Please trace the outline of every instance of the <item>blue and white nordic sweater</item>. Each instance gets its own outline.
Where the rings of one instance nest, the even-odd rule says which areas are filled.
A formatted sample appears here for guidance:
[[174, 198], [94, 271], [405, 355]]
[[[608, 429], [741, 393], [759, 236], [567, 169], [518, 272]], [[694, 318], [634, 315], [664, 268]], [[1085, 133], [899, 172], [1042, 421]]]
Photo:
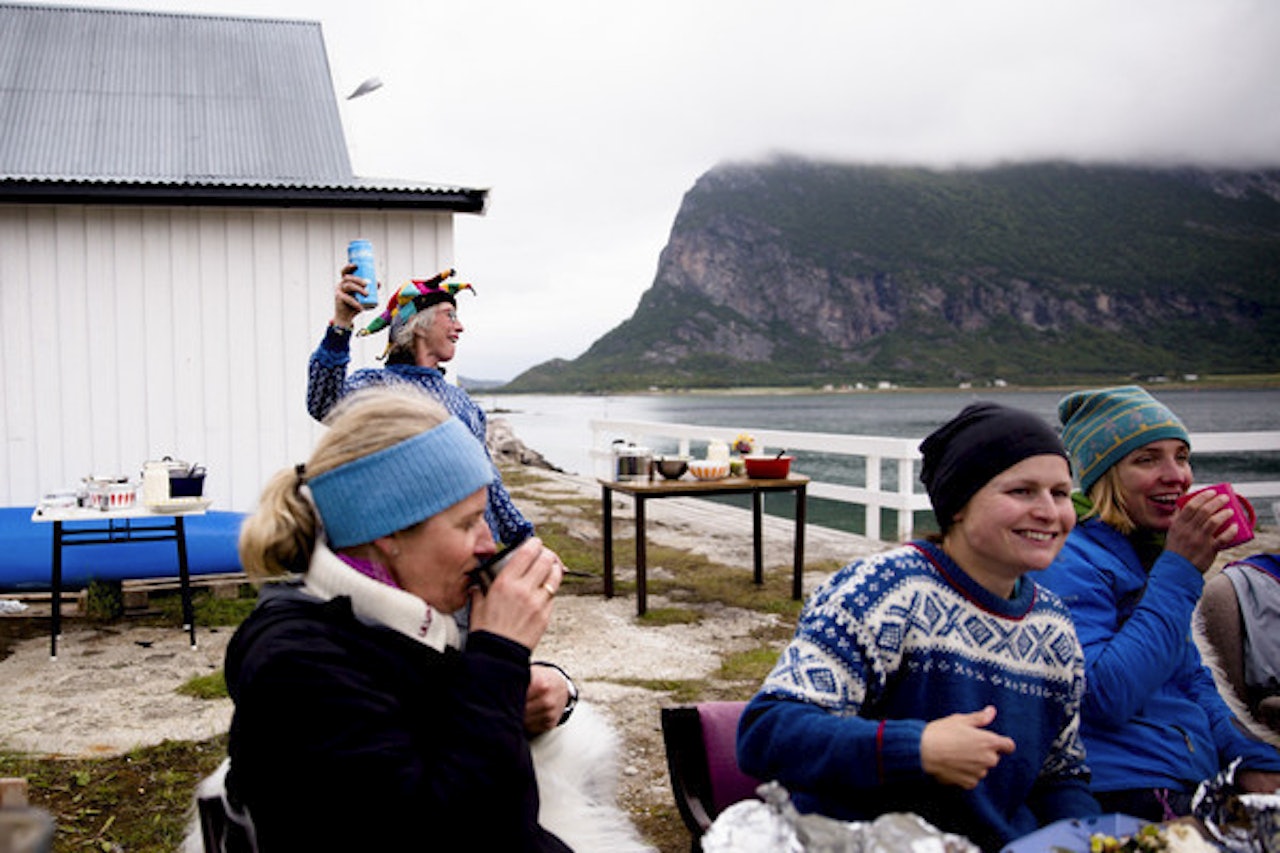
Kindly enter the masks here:
[[[995, 849], [1056, 819], [1096, 814], [1099, 808], [1087, 791], [1088, 774], [1078, 730], [1083, 681], [1083, 655], [1067, 611], [1057, 598], [1024, 576], [1011, 600], [995, 596], [974, 582], [940, 548], [921, 540], [845, 567], [812, 594], [800, 618], [794, 637], [741, 718], [737, 755], [744, 770], [760, 779], [777, 780], [789, 790], [797, 808], [843, 819], [865, 819], [891, 811], [913, 811], [944, 830], [964, 834], [985, 849]], [[988, 705], [998, 708], [991, 730], [1014, 739], [1016, 746], [972, 792], [940, 784], [921, 769], [920, 742], [926, 722], [953, 714], [974, 712]]]
[[[307, 399], [308, 412], [320, 422], [344, 395], [362, 388], [404, 382], [415, 386], [429, 394], [463, 422], [486, 450], [487, 417], [464, 390], [446, 381], [438, 369], [406, 364], [390, 364], [383, 368], [357, 370], [348, 378], [350, 334], [337, 334], [330, 328], [309, 360]], [[488, 490], [487, 522], [496, 541], [510, 543], [533, 533], [533, 525], [525, 519], [511, 499], [495, 466], [493, 480]]]
[[1240, 756], [1245, 769], [1280, 771], [1280, 752], [1243, 734], [1219, 693], [1194, 644], [1190, 622], [1205, 582], [1196, 567], [1178, 554], [1164, 551], [1147, 572], [1130, 540], [1109, 525], [1094, 517], [1076, 525], [1055, 562], [1040, 575], [1039, 581], [1057, 593], [1070, 609], [1086, 658], [1087, 690], [1082, 707], [1082, 734], [1089, 753], [1094, 789], [1100, 792], [1145, 788], [1174, 788], [1188, 793]]

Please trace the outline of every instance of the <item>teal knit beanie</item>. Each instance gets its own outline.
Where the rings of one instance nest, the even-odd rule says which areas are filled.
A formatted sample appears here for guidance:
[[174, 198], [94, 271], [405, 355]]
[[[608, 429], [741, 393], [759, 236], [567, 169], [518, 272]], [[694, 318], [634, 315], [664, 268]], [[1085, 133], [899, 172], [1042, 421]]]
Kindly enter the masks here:
[[1081, 490], [1086, 493], [1105, 472], [1132, 450], [1162, 439], [1179, 439], [1190, 445], [1188, 432], [1179, 418], [1138, 385], [1075, 392], [1062, 399], [1058, 407], [1058, 415], [1063, 426], [1062, 439], [1075, 462], [1079, 474]]

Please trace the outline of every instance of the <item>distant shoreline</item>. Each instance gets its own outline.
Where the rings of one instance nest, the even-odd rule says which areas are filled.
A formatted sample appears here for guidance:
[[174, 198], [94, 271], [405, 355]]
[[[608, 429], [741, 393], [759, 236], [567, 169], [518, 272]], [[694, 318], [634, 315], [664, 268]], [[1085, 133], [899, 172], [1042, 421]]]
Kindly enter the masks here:
[[942, 393], [965, 392], [991, 394], [1018, 392], [1068, 392], [1084, 388], [1111, 387], [1123, 385], [1140, 385], [1149, 390], [1163, 389], [1176, 390], [1243, 390], [1280, 388], [1280, 374], [1257, 374], [1253, 375], [1207, 375], [1195, 381], [1181, 380], [1150, 381], [1133, 379], [1041, 385], [1027, 385], [1008, 383], [1003, 385], [939, 386], [846, 387], [776, 386], [710, 387], [674, 388], [584, 392], [564, 391], [507, 391], [499, 388], [477, 389], [473, 393], [500, 396], [576, 396], [589, 397], [689, 395], [722, 396], [776, 396], [826, 394], [833, 395], [881, 393]]

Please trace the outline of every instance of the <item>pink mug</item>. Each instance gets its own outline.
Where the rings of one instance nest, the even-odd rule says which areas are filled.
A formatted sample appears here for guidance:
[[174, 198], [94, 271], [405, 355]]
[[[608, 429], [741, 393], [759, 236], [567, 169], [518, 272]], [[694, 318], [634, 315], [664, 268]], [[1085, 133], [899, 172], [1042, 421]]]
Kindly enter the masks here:
[[1218, 532], [1234, 523], [1238, 526], [1238, 532], [1227, 547], [1234, 547], [1251, 541], [1254, 537], [1254, 527], [1256, 523], [1256, 513], [1250, 502], [1245, 498], [1237, 494], [1229, 483], [1218, 483], [1187, 493], [1177, 498], [1177, 504], [1180, 508], [1192, 497], [1203, 492], [1212, 492], [1228, 496], [1227, 508], [1232, 511], [1232, 518]]

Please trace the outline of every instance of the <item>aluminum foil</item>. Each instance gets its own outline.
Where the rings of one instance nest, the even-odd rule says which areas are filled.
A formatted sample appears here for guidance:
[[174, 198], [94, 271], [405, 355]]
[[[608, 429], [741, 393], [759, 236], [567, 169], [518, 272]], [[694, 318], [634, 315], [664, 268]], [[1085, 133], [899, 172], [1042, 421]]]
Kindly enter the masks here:
[[1232, 853], [1280, 853], [1280, 794], [1245, 794], [1233, 780], [1240, 763], [1238, 759], [1213, 779], [1203, 783], [1197, 791], [1193, 801], [1193, 811], [1221, 846]]
[[793, 806], [785, 789], [774, 781], [760, 787], [757, 792], [763, 800], [745, 800], [730, 807], [718, 817], [701, 840], [703, 853], [981, 853], [979, 848], [963, 837], [941, 831], [914, 814], [897, 813], [885, 814], [869, 822], [845, 822], [814, 814], [800, 814]]
[[1239, 797], [1245, 812], [1250, 816], [1256, 844], [1262, 853], [1280, 853], [1280, 795], [1245, 794]]

